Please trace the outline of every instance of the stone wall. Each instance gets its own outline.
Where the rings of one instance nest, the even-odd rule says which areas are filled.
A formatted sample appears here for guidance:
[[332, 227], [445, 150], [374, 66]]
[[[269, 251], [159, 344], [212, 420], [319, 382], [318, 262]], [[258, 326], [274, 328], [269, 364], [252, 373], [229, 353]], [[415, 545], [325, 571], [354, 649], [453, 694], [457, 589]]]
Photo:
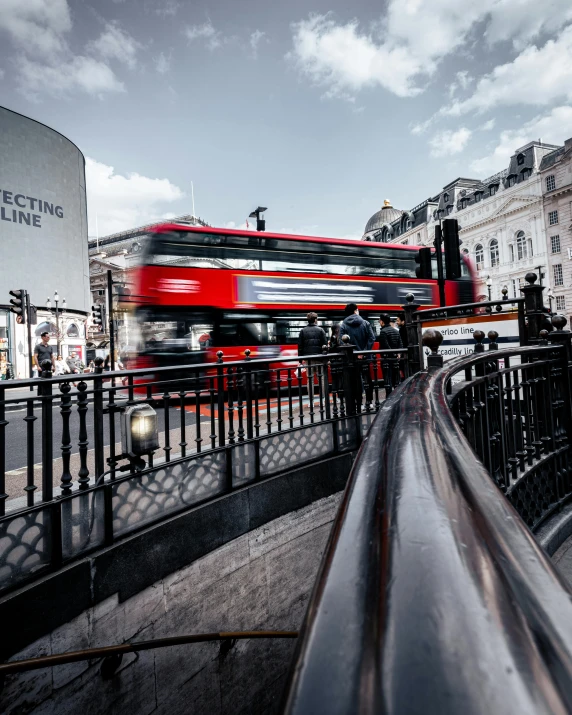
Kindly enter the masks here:
[[[228, 543], [122, 602], [115, 595], [91, 608], [15, 655], [16, 659], [166, 636], [229, 630], [299, 629], [341, 495], [337, 493], [272, 521]], [[224, 655], [218, 643], [194, 644], [147, 651], [125, 656], [115, 676], [105, 681], [100, 674], [101, 661], [77, 663], [7, 677], [0, 698], [0, 711], [12, 715], [28, 713], [97, 715], [101, 714], [144, 715], [152, 713], [272, 713], [277, 709], [295, 640], [247, 640], [238, 642]], [[61, 597], [74, 599], [72, 592]]]

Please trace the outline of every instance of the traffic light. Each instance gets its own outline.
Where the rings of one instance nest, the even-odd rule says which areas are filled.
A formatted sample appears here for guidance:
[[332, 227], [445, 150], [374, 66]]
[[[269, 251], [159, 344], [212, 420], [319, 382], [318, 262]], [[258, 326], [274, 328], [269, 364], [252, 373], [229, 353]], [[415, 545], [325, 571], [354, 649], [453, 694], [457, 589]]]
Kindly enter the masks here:
[[415, 255], [415, 261], [417, 265], [415, 271], [417, 278], [426, 279], [432, 279], [432, 272], [431, 249], [428, 247], [424, 247], [419, 249]]
[[92, 322], [100, 331], [104, 331], [105, 319], [105, 310], [104, 305], [100, 304], [93, 304], [92, 307]]
[[445, 219], [443, 222], [443, 244], [445, 256], [445, 278], [448, 280], [457, 280], [461, 278], [461, 259], [459, 235], [459, 227], [456, 219]]
[[17, 289], [15, 290], [10, 290], [9, 294], [14, 297], [10, 301], [11, 306], [10, 311], [16, 315], [18, 323], [24, 324], [26, 320], [26, 289]]

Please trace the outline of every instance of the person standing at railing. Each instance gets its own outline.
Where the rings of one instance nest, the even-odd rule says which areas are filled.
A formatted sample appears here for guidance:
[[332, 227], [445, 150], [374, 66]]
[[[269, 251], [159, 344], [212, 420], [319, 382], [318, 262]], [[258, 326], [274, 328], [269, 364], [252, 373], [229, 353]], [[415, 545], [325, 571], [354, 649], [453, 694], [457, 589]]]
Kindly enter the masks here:
[[[298, 338], [298, 355], [301, 359], [305, 355], [312, 355], [321, 354], [323, 346], [328, 344], [327, 337], [325, 331], [317, 323], [318, 315], [314, 312], [308, 312], [307, 317], [308, 325], [301, 329]], [[315, 375], [309, 360], [307, 369], [308, 385], [309, 389]]]
[[[390, 325], [391, 321], [390, 316], [385, 314], [381, 316], [380, 320], [383, 326], [380, 331], [379, 336], [379, 344], [381, 350], [399, 349], [404, 347], [398, 330]], [[386, 384], [390, 384], [393, 388], [398, 382], [399, 373], [398, 366], [398, 359], [391, 357], [382, 358], [382, 367]]]
[[55, 358], [53, 346], [49, 345], [50, 336], [48, 331], [44, 331], [41, 335], [41, 342], [35, 346], [34, 353], [34, 363], [38, 370], [38, 375], [40, 378], [42, 373], [41, 366], [42, 362], [49, 359], [52, 363], [53, 370], [55, 367]]
[[[375, 342], [375, 335], [371, 324], [360, 316], [357, 304], [353, 303], [348, 303], [344, 309], [345, 317], [340, 327], [340, 341], [346, 334], [350, 339], [350, 343], [356, 346], [358, 351], [371, 350]], [[371, 403], [373, 399], [373, 384], [371, 372], [371, 359], [367, 358], [360, 363], [360, 371], [366, 379], [366, 402]], [[363, 379], [358, 375], [358, 380], [355, 388], [357, 392], [358, 399], [356, 401], [359, 410], [361, 406], [363, 387]]]

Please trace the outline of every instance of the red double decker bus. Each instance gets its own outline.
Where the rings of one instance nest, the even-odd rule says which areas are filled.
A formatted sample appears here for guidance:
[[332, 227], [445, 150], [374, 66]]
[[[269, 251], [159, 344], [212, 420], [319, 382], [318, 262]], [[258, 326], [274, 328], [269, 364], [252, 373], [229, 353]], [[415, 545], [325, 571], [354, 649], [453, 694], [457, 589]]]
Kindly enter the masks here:
[[[416, 302], [425, 307], [438, 306], [436, 260], [432, 279], [417, 279], [416, 274], [416, 247], [336, 239], [166, 224], [157, 227], [150, 236], [136, 276], [132, 299], [139, 334], [136, 347], [140, 366], [172, 365], [215, 361], [217, 350], [222, 350], [226, 359], [241, 359], [248, 347], [252, 357], [296, 356], [299, 330], [306, 324], [305, 314], [311, 310], [318, 313], [319, 323], [329, 336], [332, 327], [342, 320], [345, 305], [352, 301], [359, 305], [361, 315], [371, 322], [377, 335], [381, 313], [399, 313], [408, 293], [414, 293]], [[447, 305], [474, 301], [474, 282], [468, 262], [463, 258], [462, 277], [456, 281], [446, 281], [445, 292]]]

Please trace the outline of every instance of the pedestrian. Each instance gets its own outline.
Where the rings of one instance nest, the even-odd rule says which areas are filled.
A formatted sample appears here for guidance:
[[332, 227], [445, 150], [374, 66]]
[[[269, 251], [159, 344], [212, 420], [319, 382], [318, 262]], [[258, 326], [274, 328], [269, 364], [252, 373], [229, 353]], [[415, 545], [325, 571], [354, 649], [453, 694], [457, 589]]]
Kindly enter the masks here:
[[[382, 326], [379, 335], [379, 345], [381, 350], [391, 350], [398, 349], [403, 347], [399, 331], [390, 325], [391, 320], [389, 315], [383, 314], [380, 319]], [[394, 357], [385, 355], [382, 359], [382, 367], [386, 389], [394, 387], [398, 382], [399, 374], [398, 365], [399, 367], [398, 359]]]
[[111, 369], [111, 357], [109, 353], [108, 353], [105, 358], [103, 368], [104, 371], [110, 371]]
[[[354, 345], [358, 351], [372, 350], [375, 340], [375, 335], [371, 324], [360, 316], [357, 304], [348, 302], [344, 310], [345, 317], [340, 326], [340, 340], [343, 344], [342, 338], [347, 334], [350, 339], [350, 344]], [[355, 394], [355, 405], [357, 412], [361, 412], [362, 396], [364, 385], [363, 376], [366, 382], [366, 403], [371, 403], [373, 399], [373, 384], [371, 372], [372, 365], [371, 356], [361, 357], [357, 372], [354, 376], [353, 387]]]
[[[81, 369], [81, 362], [77, 356], [76, 352], [72, 350], [70, 354], [66, 360], [66, 363], [70, 373], [75, 374], [79, 374]], [[74, 381], [73, 385], [75, 388], [76, 384]]]
[[359, 351], [371, 350], [375, 341], [375, 336], [372, 328], [369, 322], [363, 319], [359, 314], [359, 309], [356, 303], [350, 303], [346, 305], [344, 312], [345, 317], [340, 327], [340, 340], [347, 334], [350, 338], [350, 343], [356, 346]]
[[331, 335], [330, 339], [328, 343], [329, 352], [339, 352], [339, 348], [341, 344], [340, 329], [340, 323], [335, 323], [331, 328]]
[[326, 333], [317, 323], [318, 315], [314, 312], [308, 312], [307, 317], [308, 325], [301, 329], [298, 338], [298, 356], [321, 354], [323, 346], [328, 344]]
[[408, 348], [408, 338], [405, 317], [405, 313], [399, 313], [396, 318], [397, 327], [401, 340], [403, 348]]
[[55, 359], [53, 346], [49, 345], [50, 336], [48, 331], [41, 332], [41, 342], [36, 345], [34, 351], [34, 362], [38, 372], [38, 377], [42, 377], [42, 371], [41, 364], [48, 359], [52, 364], [52, 370], [55, 369]]
[[58, 355], [55, 362], [54, 371], [54, 375], [63, 375], [69, 373], [69, 370], [66, 364], [61, 355]]

